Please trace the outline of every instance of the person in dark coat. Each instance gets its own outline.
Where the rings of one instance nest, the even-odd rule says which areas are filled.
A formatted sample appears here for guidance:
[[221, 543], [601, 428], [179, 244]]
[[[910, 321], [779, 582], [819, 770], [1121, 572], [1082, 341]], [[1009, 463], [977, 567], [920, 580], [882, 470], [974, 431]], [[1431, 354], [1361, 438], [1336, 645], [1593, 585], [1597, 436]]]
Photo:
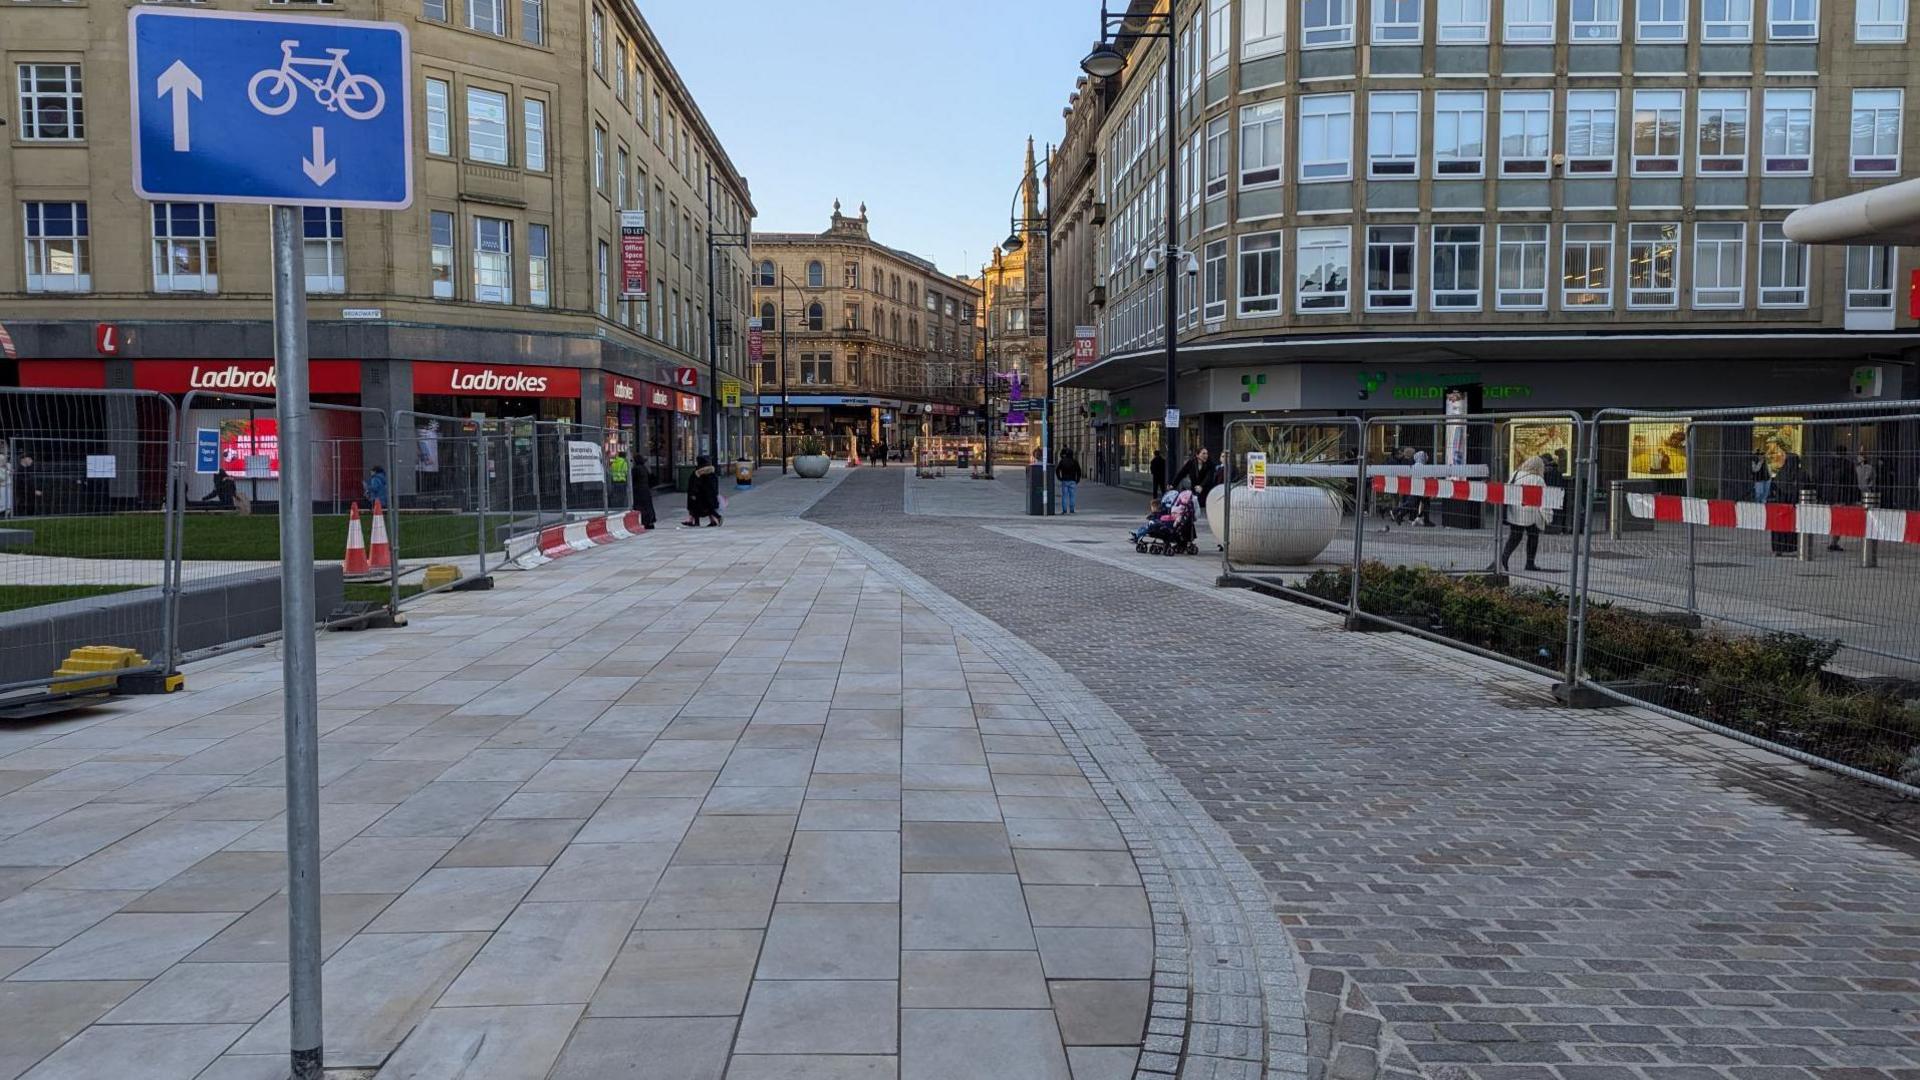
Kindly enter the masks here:
[[656, 482], [645, 457], [636, 457], [632, 463], [631, 483], [636, 508], [640, 515], [640, 522], [644, 529], [651, 530], [657, 527], [657, 514], [653, 498], [653, 488]]
[[1215, 484], [1215, 470], [1212, 464], [1210, 451], [1202, 446], [1180, 469], [1173, 478], [1173, 482], [1177, 487], [1183, 480], [1191, 482], [1198, 506], [1205, 510], [1207, 491]]
[[[1801, 490], [1807, 480], [1800, 456], [1793, 453], [1787, 453], [1779, 470], [1773, 475], [1768, 492], [1768, 503], [1793, 505], [1799, 502]], [[1797, 552], [1797, 532], [1770, 531], [1770, 546], [1774, 556], [1791, 555]]]
[[[1822, 459], [1818, 479], [1821, 500], [1830, 506], [1850, 506], [1860, 502], [1858, 481], [1853, 456], [1843, 443], [1829, 456]], [[1827, 550], [1832, 551], [1844, 550], [1836, 533], [1831, 535]]]
[[721, 526], [719, 482], [718, 473], [709, 456], [701, 455], [689, 483], [687, 502], [688, 519], [680, 523], [685, 527], [699, 527], [706, 518], [708, 527]]
[[1071, 448], [1062, 449], [1056, 468], [1056, 477], [1060, 485], [1062, 513], [1071, 514], [1076, 513], [1077, 487], [1082, 477], [1080, 465]]
[[1167, 462], [1161, 450], [1156, 449], [1150, 463], [1150, 476], [1155, 499], [1159, 498], [1167, 488]]

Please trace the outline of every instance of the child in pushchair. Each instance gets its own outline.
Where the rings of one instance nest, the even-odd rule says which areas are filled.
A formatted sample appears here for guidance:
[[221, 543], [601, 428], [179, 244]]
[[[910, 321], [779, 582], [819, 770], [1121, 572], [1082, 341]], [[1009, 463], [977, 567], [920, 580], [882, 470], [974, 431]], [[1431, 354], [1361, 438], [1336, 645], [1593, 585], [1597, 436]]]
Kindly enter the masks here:
[[1131, 535], [1137, 552], [1163, 555], [1198, 554], [1198, 548], [1195, 524], [1196, 508], [1192, 491], [1184, 484], [1180, 491], [1167, 493], [1160, 507]]

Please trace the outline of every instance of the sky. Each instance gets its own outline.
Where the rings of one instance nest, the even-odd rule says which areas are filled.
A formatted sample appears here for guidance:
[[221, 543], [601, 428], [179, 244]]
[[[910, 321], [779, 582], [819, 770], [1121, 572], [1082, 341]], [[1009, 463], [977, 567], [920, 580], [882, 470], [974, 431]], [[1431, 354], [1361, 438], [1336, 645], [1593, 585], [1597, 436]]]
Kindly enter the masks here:
[[1019, 185], [1027, 135], [1035, 136], [1037, 156], [1064, 131], [1061, 113], [1098, 28], [1099, 0], [642, 0], [637, 3], [732, 160], [752, 184], [758, 231], [817, 232], [826, 230], [836, 197], [850, 216], [867, 203], [874, 240], [933, 260], [947, 273], [975, 273], [1008, 232], [1009, 210]]

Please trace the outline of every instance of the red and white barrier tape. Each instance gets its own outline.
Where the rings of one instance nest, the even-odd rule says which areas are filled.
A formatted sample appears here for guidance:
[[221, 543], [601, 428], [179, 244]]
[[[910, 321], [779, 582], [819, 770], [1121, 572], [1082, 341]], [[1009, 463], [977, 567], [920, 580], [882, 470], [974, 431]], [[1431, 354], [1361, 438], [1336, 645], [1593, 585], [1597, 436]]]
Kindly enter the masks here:
[[1759, 531], [1870, 539], [1898, 543], [1920, 543], [1920, 512], [1818, 504], [1745, 502], [1632, 492], [1625, 493], [1629, 511], [1634, 517], [1656, 521]]
[[1534, 507], [1551, 510], [1563, 508], [1565, 501], [1565, 489], [1545, 485], [1500, 483], [1391, 475], [1376, 475], [1371, 478], [1375, 492], [1520, 507]]
[[[548, 527], [536, 534], [515, 540], [509, 550], [509, 563], [523, 569], [529, 569], [562, 557], [644, 533], [637, 510]], [[517, 553], [511, 547], [523, 547]]]

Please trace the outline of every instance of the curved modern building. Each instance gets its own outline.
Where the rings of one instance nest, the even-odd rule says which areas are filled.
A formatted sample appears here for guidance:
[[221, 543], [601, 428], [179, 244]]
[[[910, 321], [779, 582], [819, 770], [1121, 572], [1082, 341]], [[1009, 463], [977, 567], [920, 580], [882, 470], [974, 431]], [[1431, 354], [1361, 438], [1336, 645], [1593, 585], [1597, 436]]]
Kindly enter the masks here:
[[[1871, 385], [1886, 399], [1913, 391], [1916, 346], [1898, 249], [1889, 246], [1811, 247], [1794, 242], [1781, 225], [1794, 209], [1914, 175], [1909, 104], [1918, 73], [1906, 0], [1178, 0], [1174, 115], [1168, 125], [1166, 40], [1121, 38], [1125, 71], [1083, 84], [1068, 111], [1068, 130], [1093, 122], [1090, 205], [1055, 208], [1096, 223], [1092, 273], [1100, 359], [1066, 375], [1066, 385], [1105, 394], [1089, 436], [1136, 479], [1161, 439], [1166, 273], [1148, 273], [1145, 258], [1165, 247], [1168, 169], [1177, 184], [1179, 243], [1193, 258], [1179, 278], [1179, 395], [1187, 444], [1218, 445], [1226, 419], [1258, 413], [1381, 415], [1438, 411], [1449, 389], [1462, 389], [1485, 411], [1833, 402]], [[1136, 0], [1127, 28], [1160, 31], [1168, 0]]]

